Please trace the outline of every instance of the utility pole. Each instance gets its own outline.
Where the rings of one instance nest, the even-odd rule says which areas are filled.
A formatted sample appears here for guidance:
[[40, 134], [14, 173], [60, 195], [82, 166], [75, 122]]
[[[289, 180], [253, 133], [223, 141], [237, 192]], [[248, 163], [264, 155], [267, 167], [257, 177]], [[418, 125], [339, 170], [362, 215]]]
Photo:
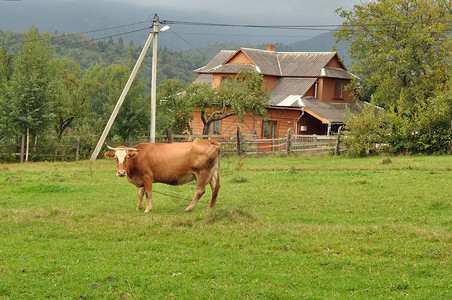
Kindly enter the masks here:
[[152, 33], [154, 37], [153, 48], [152, 64], [151, 93], [151, 112], [150, 135], [150, 142], [155, 144], [156, 115], [156, 88], [157, 66], [157, 58], [158, 44], [157, 46], [158, 38], [158, 34], [159, 30], [158, 29], [159, 18], [156, 13], [153, 20], [153, 31]]
[[[156, 13], [153, 20], [153, 30], [150, 34], [135, 65], [133, 70], [115, 107], [106, 126], [90, 159], [90, 161], [95, 161], [110, 130], [112, 125], [125, 98], [135, 77], [149, 47], [153, 38], [154, 38], [153, 46], [152, 69], [151, 94], [151, 119], [150, 142], [155, 142], [155, 131], [156, 109], [156, 88], [157, 66], [157, 44], [159, 29], [158, 30], [159, 18]], [[160, 31], [165, 31], [171, 28], [168, 26], [164, 26]]]
[[131, 74], [115, 107], [100, 138], [94, 151], [89, 161], [95, 161], [110, 130], [112, 125], [125, 98], [136, 75], [148, 49], [152, 40], [154, 36], [154, 32], [151, 32], [147, 40], [137, 61]]

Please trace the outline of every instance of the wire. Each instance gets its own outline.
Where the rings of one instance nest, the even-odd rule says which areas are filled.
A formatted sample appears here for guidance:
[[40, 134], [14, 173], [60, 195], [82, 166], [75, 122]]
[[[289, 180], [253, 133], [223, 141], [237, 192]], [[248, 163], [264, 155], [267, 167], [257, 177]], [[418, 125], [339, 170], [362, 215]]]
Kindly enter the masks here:
[[[104, 28], [91, 30], [82, 32], [72, 33], [65, 35], [65, 37], [69, 37], [74, 36], [87, 34], [97, 32], [104, 31], [121, 28], [131, 26], [133, 26], [145, 23], [149, 23], [149, 20], [145, 21], [142, 21], [126, 24], [107, 27]], [[5, 46], [9, 46], [18, 44], [22, 44], [25, 42], [23, 41], [16, 41], [5, 44]], [[43, 37], [32, 40], [33, 41], [40, 41], [48, 39], [50, 39], [47, 37]], [[112, 36], [111, 37], [134, 32], [136, 31], [130, 31], [132, 32], [127, 32], [119, 34], [111, 35]], [[50, 40], [61, 38], [61, 36], [51, 36]], [[96, 40], [104, 38], [109, 38], [110, 36], [105, 36], [107, 37], [98, 38], [94, 39]], [[144, 29], [140, 29], [137, 31], [144, 30], [149, 28], [151, 27], [148, 27]]]
[[318, 37], [325, 38], [324, 36], [314, 35], [278, 35], [258, 34], [244, 34], [224, 33], [210, 33], [190, 32], [179, 32], [180, 35], [197, 35], [206, 36], [210, 35], [217, 36], [233, 36], [254, 37], [258, 37], [256, 36], [263, 37], [271, 37], [290, 38], [309, 38]]
[[[336, 31], [341, 30], [337, 28], [354, 28], [367, 27], [390, 26], [410, 25], [423, 24], [430, 24], [427, 21], [398, 23], [383, 23], [351, 25], [352, 24], [330, 24], [308, 25], [262, 25], [240, 24], [214, 23], [196, 22], [184, 21], [166, 20], [162, 20], [158, 23], [169, 25], [173, 24], [176, 25], [203, 26], [229, 27], [250, 28], [273, 29], [280, 29], [309, 30]], [[452, 25], [452, 21], [448, 20], [444, 20], [439, 23]], [[449, 29], [444, 31], [450, 31]]]
[[342, 25], [260, 25], [240, 24], [236, 24], [214, 23], [194, 22], [182, 21], [162, 20], [158, 22], [163, 25], [170, 25], [172, 24], [198, 26], [205, 26], [228, 27], [252, 28], [275, 29], [292, 29], [315, 30], [327, 30], [324, 28], [329, 28], [334, 27], [336, 28]]
[[[53, 45], [50, 47], [63, 47], [76, 45], [88, 43], [104, 39], [128, 34], [142, 31], [147, 30], [148, 30], [152, 27], [149, 26], [148, 27], [134, 30], [129, 31], [110, 35], [97, 38], [95, 38], [83, 41], [71, 43], [69, 44], [61, 44]], [[60, 37], [55, 37], [58, 38]]]
[[213, 59], [212, 57], [201, 50], [193, 45], [178, 34], [172, 29], [170, 27], [170, 31], [173, 33], [182, 40], [186, 43], [191, 47], [199, 52], [212, 60]]

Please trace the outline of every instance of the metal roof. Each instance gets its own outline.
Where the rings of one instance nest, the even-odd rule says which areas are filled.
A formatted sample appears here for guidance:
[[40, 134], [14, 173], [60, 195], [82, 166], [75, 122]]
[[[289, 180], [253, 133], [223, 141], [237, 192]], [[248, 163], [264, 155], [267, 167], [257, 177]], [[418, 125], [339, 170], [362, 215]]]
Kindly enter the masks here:
[[336, 54], [335, 52], [278, 52], [277, 55], [279, 59], [283, 76], [310, 77], [316, 77], [321, 76], [321, 71], [327, 64]]
[[[265, 75], [285, 77], [318, 77], [322, 75], [322, 70], [336, 54], [335, 52], [280, 52], [263, 50], [246, 48], [239, 49], [258, 67], [261, 73]], [[194, 71], [201, 73], [225, 73], [226, 66], [236, 65], [232, 63], [228, 63], [228, 59], [232, 58], [237, 51], [226, 50], [222, 50], [205, 66]], [[338, 68], [328, 68], [335, 69], [341, 70]], [[340, 78], [343, 78], [343, 73]], [[345, 69], [344, 72], [348, 73]]]
[[211, 83], [213, 78], [213, 75], [211, 74], [200, 74], [196, 80], [193, 82], [199, 84]]
[[[305, 96], [304, 95], [315, 82], [317, 78], [295, 78], [283, 77], [278, 80], [271, 90], [269, 95], [270, 97], [270, 104], [277, 106], [293, 106], [291, 105], [282, 105], [281, 103], [288, 97], [294, 95], [301, 97]], [[299, 107], [297, 104], [295, 107]]]
[[315, 114], [326, 120], [332, 124], [341, 124], [345, 123], [345, 114], [348, 109], [352, 114], [357, 114], [361, 112], [365, 105], [363, 101], [358, 101], [355, 103], [340, 103], [326, 102], [322, 102], [317, 99], [313, 97], [306, 97], [302, 99], [305, 106], [307, 113], [313, 112]]
[[343, 79], [352, 79], [352, 77], [349, 72], [341, 68], [328, 67], [324, 67], [323, 69], [322, 76], [325, 77]]
[[277, 55], [277, 52], [273, 51], [260, 50], [256, 49], [244, 48], [240, 48], [252, 61], [254, 63], [260, 68], [262, 74], [267, 75], [282, 76]]
[[256, 66], [252, 64], [223, 64], [225, 65], [220, 65], [209, 70], [207, 71], [214, 73], [215, 73], [236, 74], [240, 72], [252, 69], [256, 70]]
[[205, 73], [209, 70], [220, 66], [237, 51], [229, 50], [222, 50], [210, 61], [209, 61], [207, 65], [198, 69], [194, 71], [200, 73]]

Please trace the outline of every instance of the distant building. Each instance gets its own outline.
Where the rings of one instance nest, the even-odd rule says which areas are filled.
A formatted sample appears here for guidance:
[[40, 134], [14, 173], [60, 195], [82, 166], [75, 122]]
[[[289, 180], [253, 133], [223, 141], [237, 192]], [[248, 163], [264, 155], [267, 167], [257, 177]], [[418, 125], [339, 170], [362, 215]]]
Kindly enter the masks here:
[[[267, 108], [267, 120], [250, 115], [246, 116], [243, 123], [239, 123], [235, 116], [226, 118], [211, 126], [211, 133], [220, 134], [234, 134], [238, 125], [244, 134], [254, 133], [263, 138], [275, 138], [285, 136], [290, 127], [292, 134], [313, 134], [324, 135], [336, 130], [339, 126], [344, 124], [344, 114], [347, 108], [354, 113], [359, 113], [364, 104], [360, 100], [356, 105], [353, 96], [353, 91], [344, 89], [351, 81], [352, 77], [336, 52], [277, 52], [274, 45], [267, 45], [267, 50], [243, 48], [236, 51], [222, 50], [205, 66], [196, 70], [199, 75], [195, 82], [211, 84], [213, 88], [220, 86], [221, 82], [235, 76], [241, 71], [251, 67], [263, 75], [265, 88], [269, 91], [270, 102]], [[203, 125], [196, 111], [192, 126], [194, 134], [201, 134]]]

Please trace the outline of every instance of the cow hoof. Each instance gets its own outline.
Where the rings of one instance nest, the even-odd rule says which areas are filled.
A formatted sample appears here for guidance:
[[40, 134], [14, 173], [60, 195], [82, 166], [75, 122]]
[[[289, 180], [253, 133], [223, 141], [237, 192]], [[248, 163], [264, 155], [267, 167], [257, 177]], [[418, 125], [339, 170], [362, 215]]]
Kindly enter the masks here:
[[150, 213], [152, 211], [150, 210], [145, 210], [145, 213]]
[[184, 211], [185, 213], [189, 213], [193, 210], [191, 209], [185, 209]]
[[136, 211], [141, 211], [142, 209], [142, 207], [138, 207], [137, 206]]

